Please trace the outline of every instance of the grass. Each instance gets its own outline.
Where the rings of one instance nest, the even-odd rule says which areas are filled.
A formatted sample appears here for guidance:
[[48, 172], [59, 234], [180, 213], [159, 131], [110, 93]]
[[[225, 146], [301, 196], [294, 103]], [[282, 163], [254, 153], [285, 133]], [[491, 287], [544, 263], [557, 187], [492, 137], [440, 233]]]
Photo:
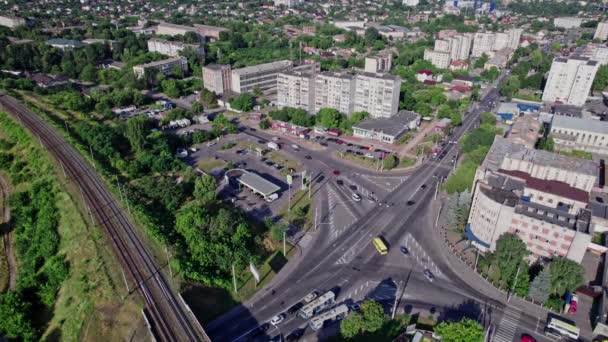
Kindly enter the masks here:
[[[139, 312], [141, 305], [132, 298], [120, 298], [125, 292], [116, 261], [109, 253], [109, 249], [100, 231], [89, 224], [78, 207], [78, 199], [72, 198], [66, 190], [71, 190], [75, 194], [79, 193], [69, 182], [65, 188], [60, 187], [66, 183], [59, 179], [60, 169], [53, 164], [47, 154], [28, 136], [27, 139], [15, 140], [16, 144], [11, 151], [19, 159], [27, 163], [28, 180], [20, 184], [14, 184], [15, 190], [26, 190], [30, 185], [32, 179], [47, 177], [55, 184], [58, 190], [56, 196], [56, 205], [59, 216], [58, 232], [60, 237], [60, 242], [58, 255], [63, 255], [69, 266], [69, 275], [61, 285], [42, 340], [57, 340], [74, 341], [79, 340], [96, 341], [119, 340], [131, 337], [145, 338], [145, 330], [142, 336], [138, 336], [133, 332], [143, 326], [142, 318], [134, 319], [141, 316]], [[20, 131], [19, 126], [3, 113], [0, 116], [0, 134], [9, 130]]]
[[227, 164], [222, 160], [220, 159], [202, 159], [197, 163], [197, 167], [203, 171], [207, 173], [209, 173], [215, 169], [222, 168]]
[[[308, 230], [312, 226], [313, 220], [313, 215], [311, 203], [312, 203], [308, 196], [308, 190], [300, 190], [296, 192], [295, 187], [297, 186], [292, 185], [292, 190], [293, 196], [291, 204], [291, 210], [292, 211], [288, 212], [288, 203], [281, 209], [277, 215], [278, 216], [286, 219], [293, 223], [297, 226], [304, 230]], [[297, 219], [290, 214], [298, 211], [300, 209], [305, 210], [305, 214], [303, 222], [292, 222]]]
[[580, 150], [573, 150], [571, 151], [560, 151], [557, 153], [570, 157], [577, 158], [586, 160], [590, 160], [594, 159], [592, 153]]
[[369, 158], [350, 153], [344, 153], [334, 152], [334, 156], [342, 159], [351, 161], [360, 166], [371, 169], [377, 169], [378, 165], [378, 162], [374, 159]]
[[412, 133], [408, 132], [398, 139], [397, 144], [398, 145], [402, 145], [408, 142], [413, 137]]
[[519, 99], [531, 101], [540, 102], [542, 101], [542, 95], [540, 94], [533, 94], [525, 92], [522, 92], [521, 90], [513, 97]]
[[2, 293], [8, 289], [9, 281], [9, 272], [8, 265], [5, 253], [4, 252], [4, 239], [0, 239], [0, 293]]
[[401, 158], [400, 158], [397, 168], [401, 168], [410, 167], [416, 164], [416, 160], [412, 158], [403, 157]]
[[220, 150], [227, 150], [231, 149], [236, 146], [237, 146], [237, 143], [235, 142], [228, 142], [220, 147]]
[[274, 162], [284, 166], [284, 167], [281, 171], [281, 175], [285, 175], [289, 174], [289, 169], [291, 168], [297, 171], [300, 168], [298, 163], [293, 160], [286, 157], [284, 155], [277, 151], [272, 151], [267, 154], [266, 157]]

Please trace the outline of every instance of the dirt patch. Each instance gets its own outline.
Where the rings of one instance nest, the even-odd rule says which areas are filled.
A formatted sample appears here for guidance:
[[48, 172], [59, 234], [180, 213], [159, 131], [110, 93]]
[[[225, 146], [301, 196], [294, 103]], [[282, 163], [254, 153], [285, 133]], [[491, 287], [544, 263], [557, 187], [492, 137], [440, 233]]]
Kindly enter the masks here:
[[0, 278], [0, 291], [11, 290], [15, 290], [17, 275], [17, 264], [13, 248], [12, 237], [13, 233], [9, 230], [10, 214], [10, 209], [7, 202], [9, 191], [9, 186], [4, 177], [0, 175], [0, 210], [2, 214], [0, 220], [0, 234], [2, 234], [2, 247], [4, 252], [3, 257], [0, 261], [0, 269], [6, 270]]

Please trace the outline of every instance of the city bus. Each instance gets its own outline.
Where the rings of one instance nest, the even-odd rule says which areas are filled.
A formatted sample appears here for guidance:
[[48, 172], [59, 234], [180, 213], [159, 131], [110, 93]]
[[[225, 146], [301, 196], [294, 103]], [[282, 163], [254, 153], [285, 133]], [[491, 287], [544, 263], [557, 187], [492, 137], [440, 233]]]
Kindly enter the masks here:
[[347, 315], [349, 310], [347, 304], [343, 304], [333, 308], [332, 309], [321, 314], [312, 319], [309, 324], [312, 330], [318, 330], [322, 328], [326, 322], [333, 321], [337, 321], [343, 319]]
[[374, 238], [372, 242], [375, 247], [381, 255], [386, 255], [388, 252], [388, 248], [383, 240], [380, 236], [378, 236]]
[[572, 338], [576, 340], [579, 339], [580, 329], [573, 324], [570, 323], [565, 320], [555, 316], [552, 316], [549, 320], [545, 329], [545, 334], [552, 335], [556, 333], [562, 336], [566, 336]]
[[310, 318], [320, 311], [334, 304], [335, 302], [335, 295], [333, 291], [328, 291], [314, 300], [307, 304], [300, 310], [299, 314], [302, 318], [306, 319]]

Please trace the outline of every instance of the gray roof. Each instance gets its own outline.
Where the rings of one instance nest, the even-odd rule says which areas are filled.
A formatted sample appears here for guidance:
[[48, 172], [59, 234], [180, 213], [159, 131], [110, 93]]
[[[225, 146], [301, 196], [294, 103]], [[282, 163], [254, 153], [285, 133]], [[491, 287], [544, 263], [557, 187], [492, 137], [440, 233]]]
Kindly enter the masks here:
[[278, 61], [251, 66], [238, 69], [232, 69], [233, 74], [241, 75], [244, 74], [261, 72], [278, 70], [290, 67], [294, 64], [288, 60], [282, 60]]
[[387, 118], [367, 119], [353, 126], [353, 129], [357, 129], [370, 131], [381, 132], [386, 135], [396, 137], [398, 136], [408, 129], [408, 125], [413, 121], [417, 120], [421, 116], [413, 111], [401, 110], [398, 113], [391, 117]]
[[559, 115], [554, 115], [552, 123], [552, 128], [561, 128], [570, 129], [602, 134], [608, 134], [608, 122], [590, 119], [584, 119]]
[[564, 170], [575, 171], [579, 173], [595, 176], [597, 175], [597, 165], [591, 161], [568, 157], [547, 151], [530, 149], [524, 145], [511, 142], [501, 136], [496, 136], [492, 145], [481, 166], [492, 171], [497, 171], [500, 167], [503, 161], [507, 156], [513, 159], [525, 160], [535, 164], [553, 167]]
[[520, 112], [517, 104], [512, 102], [502, 102], [504, 103], [500, 103], [500, 104], [497, 111], [498, 114], [504, 114], [508, 113], [513, 114], [517, 114]]
[[254, 173], [245, 171], [238, 179], [239, 182], [248, 187], [258, 192], [264, 196], [268, 196], [280, 190], [279, 186], [265, 179], [259, 175]]
[[383, 79], [395, 81], [401, 81], [401, 79], [397, 76], [381, 73], [361, 72], [360, 72], [356, 75], [359, 76], [374, 78]]
[[229, 69], [230, 65], [226, 64], [209, 64], [203, 67], [204, 68], [212, 70], [221, 70], [223, 68], [228, 67]]
[[171, 58], [152, 62], [134, 66], [137, 67], [144, 67], [142, 68], [154, 67], [163, 65], [176, 62], [179, 61], [184, 61], [187, 59], [184, 57], [173, 57], [175, 58]]
[[71, 40], [60, 38], [53, 38], [55, 39], [50, 39], [45, 42], [49, 45], [74, 46], [75, 47], [83, 46], [86, 44], [82, 42], [77, 40]]

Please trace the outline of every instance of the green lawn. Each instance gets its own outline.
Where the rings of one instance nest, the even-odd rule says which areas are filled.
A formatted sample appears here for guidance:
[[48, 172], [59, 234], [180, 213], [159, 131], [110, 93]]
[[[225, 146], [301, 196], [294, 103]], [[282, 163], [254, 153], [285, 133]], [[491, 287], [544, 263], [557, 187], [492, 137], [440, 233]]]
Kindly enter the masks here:
[[398, 163], [397, 168], [401, 168], [410, 167], [416, 164], [416, 159], [409, 158], [405, 157], [404, 157], [399, 160], [399, 165]]
[[351, 161], [360, 166], [371, 169], [377, 170], [379, 164], [378, 163], [375, 158], [373, 159], [351, 153], [346, 153], [334, 152], [334, 156], [337, 158]]
[[237, 143], [235, 142], [228, 142], [220, 147], [220, 150], [227, 150], [231, 149], [236, 146], [237, 146]]
[[272, 151], [267, 154], [266, 157], [274, 162], [284, 166], [284, 167], [281, 171], [281, 175], [285, 175], [289, 174], [289, 173], [288, 169], [291, 168], [297, 171], [300, 169], [299, 164], [295, 161], [291, 159], [284, 156], [284, 155], [277, 151]]
[[203, 159], [198, 162], [197, 167], [203, 171], [207, 173], [209, 173], [215, 169], [222, 168], [227, 164], [222, 160], [220, 159]]

